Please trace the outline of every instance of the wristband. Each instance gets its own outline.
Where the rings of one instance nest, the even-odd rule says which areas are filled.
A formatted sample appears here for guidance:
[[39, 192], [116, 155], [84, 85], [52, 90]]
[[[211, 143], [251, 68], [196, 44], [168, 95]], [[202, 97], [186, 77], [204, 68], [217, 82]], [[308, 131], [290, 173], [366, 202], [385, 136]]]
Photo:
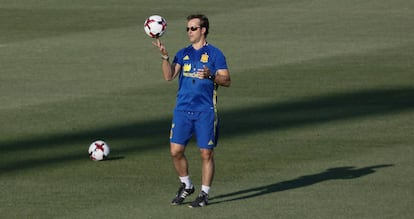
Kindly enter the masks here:
[[161, 59], [165, 60], [169, 60], [169, 56], [167, 55], [161, 55]]

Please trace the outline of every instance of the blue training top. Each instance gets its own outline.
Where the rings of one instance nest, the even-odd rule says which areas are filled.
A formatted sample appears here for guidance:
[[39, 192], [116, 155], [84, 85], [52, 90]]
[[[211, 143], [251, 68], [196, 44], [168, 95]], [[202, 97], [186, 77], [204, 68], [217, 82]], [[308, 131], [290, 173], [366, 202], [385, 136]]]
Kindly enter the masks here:
[[173, 62], [179, 64], [181, 67], [181, 71], [179, 75], [179, 84], [176, 105], [176, 110], [193, 111], [205, 111], [216, 110], [216, 106], [217, 98], [216, 93], [218, 86], [212, 80], [206, 79], [199, 79], [197, 76], [197, 69], [203, 69], [204, 65], [210, 70], [211, 74], [215, 74], [220, 69], [227, 69], [227, 63], [224, 54], [217, 48], [209, 44], [207, 44], [198, 50], [194, 49], [191, 45], [178, 51]]

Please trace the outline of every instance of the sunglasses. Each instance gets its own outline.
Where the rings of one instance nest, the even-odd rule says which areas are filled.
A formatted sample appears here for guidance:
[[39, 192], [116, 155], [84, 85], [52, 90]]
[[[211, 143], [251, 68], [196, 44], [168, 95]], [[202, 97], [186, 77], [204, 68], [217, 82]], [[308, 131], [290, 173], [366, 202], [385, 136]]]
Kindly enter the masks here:
[[186, 29], [187, 33], [189, 30], [194, 31], [195, 31], [200, 28], [202, 27], [197, 27], [191, 26], [193, 27], [187, 27]]

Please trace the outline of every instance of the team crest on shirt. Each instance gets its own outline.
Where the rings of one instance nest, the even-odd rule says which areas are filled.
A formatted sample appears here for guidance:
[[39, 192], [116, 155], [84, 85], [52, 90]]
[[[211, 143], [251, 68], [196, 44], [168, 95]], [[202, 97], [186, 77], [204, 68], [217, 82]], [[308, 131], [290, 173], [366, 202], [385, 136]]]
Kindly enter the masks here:
[[190, 72], [191, 70], [191, 64], [184, 64], [183, 68], [184, 72]]
[[206, 53], [204, 53], [201, 57], [200, 61], [203, 63], [207, 63], [209, 58], [208, 54]]
[[188, 55], [187, 55], [182, 59], [185, 60], [189, 60], [190, 59]]

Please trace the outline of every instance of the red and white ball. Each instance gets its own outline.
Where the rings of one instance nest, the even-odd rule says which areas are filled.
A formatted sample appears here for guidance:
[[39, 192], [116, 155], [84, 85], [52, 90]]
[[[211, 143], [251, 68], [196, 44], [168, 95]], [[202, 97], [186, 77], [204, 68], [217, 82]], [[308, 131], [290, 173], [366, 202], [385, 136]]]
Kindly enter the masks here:
[[165, 19], [162, 16], [158, 15], [152, 15], [145, 20], [144, 25], [144, 29], [146, 34], [152, 38], [158, 38], [162, 36], [165, 32], [167, 28], [167, 23]]
[[109, 145], [105, 142], [101, 140], [96, 140], [98, 141], [95, 141], [90, 145], [88, 150], [90, 159], [95, 161], [99, 161], [107, 159], [109, 155], [110, 151]]

